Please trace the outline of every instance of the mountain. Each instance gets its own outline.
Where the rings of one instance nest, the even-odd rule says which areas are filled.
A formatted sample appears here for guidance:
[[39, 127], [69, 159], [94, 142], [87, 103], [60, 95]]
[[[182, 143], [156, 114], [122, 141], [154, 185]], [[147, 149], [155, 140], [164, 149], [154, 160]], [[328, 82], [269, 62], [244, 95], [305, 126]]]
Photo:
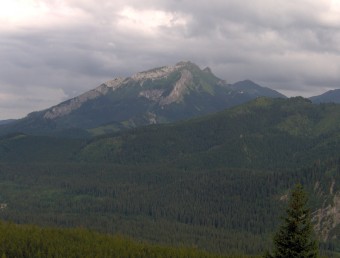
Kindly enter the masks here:
[[334, 89], [336, 90], [331, 90], [324, 93], [320, 95], [311, 97], [309, 99], [314, 103], [340, 103], [340, 89]]
[[259, 97], [245, 104], [202, 117], [174, 123], [151, 125], [86, 139], [72, 139], [49, 136], [35, 136], [24, 134], [13, 134], [0, 138], [0, 177], [1, 187], [0, 204], [4, 204], [0, 214], [0, 218], [19, 223], [32, 223], [42, 225], [49, 225], [86, 227], [110, 233], [119, 232], [142, 240], [167, 244], [195, 246], [215, 252], [243, 253], [259, 255], [269, 245], [272, 233], [277, 227], [286, 204], [288, 191], [298, 182], [303, 183], [310, 196], [314, 222], [322, 248], [340, 254], [340, 220], [338, 215], [340, 208], [340, 192], [338, 184], [340, 180], [340, 105], [334, 104], [314, 105], [310, 100], [302, 98], [276, 99]]
[[120, 130], [126, 128], [131, 128], [143, 125], [172, 122], [216, 112], [243, 103], [260, 96], [265, 96], [277, 98], [284, 98], [285, 96], [271, 89], [262, 87], [250, 81], [239, 82], [231, 85], [215, 76], [209, 68], [201, 69], [196, 65], [190, 62], [180, 62], [173, 66], [162, 67], [138, 73], [129, 78], [117, 78], [102, 84], [98, 87], [79, 96], [42, 111], [31, 113], [26, 117], [6, 127], [2, 127], [2, 131], [9, 132], [18, 131], [26, 133], [43, 134], [60, 132], [65, 134], [86, 135], [89, 129], [97, 128], [90, 133], [102, 133]]
[[3, 125], [11, 123], [15, 121], [15, 119], [8, 119], [6, 120], [0, 120], [0, 125]]
[[239, 94], [244, 94], [248, 95], [248, 99], [250, 96], [261, 97], [282, 98], [287, 98], [283, 94], [279, 93], [278, 92], [266, 87], [263, 87], [249, 80], [244, 80], [230, 85], [230, 88]]

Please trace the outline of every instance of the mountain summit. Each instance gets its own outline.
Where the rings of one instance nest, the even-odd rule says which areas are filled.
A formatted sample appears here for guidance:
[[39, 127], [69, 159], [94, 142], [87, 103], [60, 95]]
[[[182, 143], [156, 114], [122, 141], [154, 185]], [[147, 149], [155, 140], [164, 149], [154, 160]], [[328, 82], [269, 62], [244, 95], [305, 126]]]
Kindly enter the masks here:
[[268, 88], [262, 87], [248, 80], [230, 85], [214, 75], [209, 67], [202, 70], [195, 64], [191, 62], [180, 62], [175, 65], [156, 68], [142, 72], [126, 78], [116, 78], [102, 84], [96, 88], [76, 97], [45, 110], [31, 113], [26, 117], [7, 126], [3, 131], [20, 131], [30, 133], [53, 133], [73, 129], [91, 129], [95, 133], [101, 133], [150, 124], [171, 122], [211, 113], [243, 103], [260, 96], [275, 97], [286, 97], [281, 94]]

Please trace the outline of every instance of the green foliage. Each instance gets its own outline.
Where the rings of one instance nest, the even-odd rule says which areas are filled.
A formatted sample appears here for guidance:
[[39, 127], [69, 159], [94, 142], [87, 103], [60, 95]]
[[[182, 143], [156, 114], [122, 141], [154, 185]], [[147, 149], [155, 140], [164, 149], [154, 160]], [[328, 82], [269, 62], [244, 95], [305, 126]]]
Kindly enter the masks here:
[[[121, 133], [90, 140], [75, 157], [79, 160], [93, 162], [108, 162], [124, 164], [139, 163], [164, 163], [175, 160], [177, 165], [183, 167], [203, 167], [207, 168], [232, 167], [265, 168], [274, 169], [286, 167], [295, 168], [307, 166], [316, 160], [334, 157], [340, 150], [339, 119], [334, 119], [335, 113], [340, 115], [340, 106], [330, 105], [326, 107], [314, 105], [305, 99], [299, 98], [285, 100], [259, 98], [253, 102], [210, 116], [176, 124], [152, 126], [136, 129]], [[325, 120], [329, 121], [327, 125], [322, 127]]]
[[[338, 155], [340, 148], [339, 120], [335, 119], [340, 112], [340, 107], [336, 105], [313, 105], [302, 97], [287, 100], [259, 98], [248, 104], [210, 116], [173, 124], [149, 126], [86, 140], [13, 134], [0, 139], [0, 204], [6, 204], [0, 211], [0, 218], [20, 223], [32, 223], [46, 226], [77, 227], [82, 226], [109, 233], [119, 232], [147, 241], [164, 244], [193, 246], [219, 253], [235, 253], [258, 254], [270, 246], [270, 235], [279, 223], [277, 218], [283, 210], [286, 192], [297, 182], [302, 182], [311, 195], [311, 206], [313, 210], [331, 202], [330, 188], [333, 182], [340, 182], [340, 173]], [[333, 253], [339, 253], [338, 226], [330, 231], [328, 240], [321, 245], [322, 249]], [[339, 190], [335, 183], [334, 192]], [[321, 125], [326, 120], [328, 125]]]
[[[282, 199], [288, 189], [297, 181], [303, 181], [312, 194], [315, 182], [320, 182], [320, 191], [327, 193], [332, 181], [340, 179], [340, 172], [332, 167], [338, 167], [337, 162], [317, 165], [301, 170], [283, 170], [279, 171], [239, 169], [181, 169], [167, 164], [147, 165], [119, 165], [92, 163], [46, 163], [0, 164], [0, 203], [6, 203], [7, 207], [0, 211], [0, 218], [21, 223], [32, 223], [47, 226], [78, 227], [82, 226], [109, 233], [120, 232], [138, 239], [164, 244], [195, 246], [212, 252], [257, 254], [269, 246], [270, 234], [278, 225], [278, 217], [283, 211], [285, 203]], [[327, 195], [319, 199], [313, 194], [313, 210], [327, 199]], [[325, 249], [335, 250], [339, 243], [335, 242]]]
[[311, 221], [310, 211], [307, 207], [307, 196], [303, 189], [302, 185], [298, 184], [295, 187], [290, 196], [288, 207], [286, 213], [287, 213], [283, 223], [280, 227], [274, 238], [274, 250], [273, 255], [267, 254], [266, 257], [273, 258], [283, 258], [290, 257], [299, 258], [318, 257], [318, 249], [316, 241], [314, 237], [313, 228]]
[[71, 158], [81, 147], [87, 141], [83, 139], [71, 139], [59, 137], [39, 136], [34, 136], [23, 134], [12, 134], [4, 137], [0, 137], [0, 161], [11, 162], [16, 162], [20, 163], [25, 162], [47, 162], [51, 161], [58, 162], [64, 162]]
[[[241, 170], [193, 171], [185, 171], [167, 167], [136, 166], [108, 166], [97, 164], [48, 164], [2, 164], [1, 168], [0, 187], [1, 202], [7, 203], [7, 208], [0, 213], [0, 217], [22, 223], [34, 223], [44, 225], [77, 226], [84, 226], [112, 233], [118, 231], [142, 239], [164, 243], [194, 245], [211, 251], [243, 253], [254, 253], [264, 242], [261, 234], [267, 232], [265, 220], [275, 225], [275, 221], [270, 221], [273, 216], [267, 212], [268, 206], [277, 207], [265, 192], [263, 198], [258, 198], [261, 193], [254, 195], [255, 189], [251, 182], [255, 179], [251, 171]], [[265, 182], [269, 186], [269, 181], [264, 174], [259, 179], [259, 184]], [[244, 206], [240, 206], [239, 200], [242, 194]], [[275, 191], [275, 183], [270, 191]]]
[[41, 228], [34, 226], [19, 226], [14, 224], [4, 223], [0, 223], [0, 254], [4, 257], [68, 257], [72, 258], [94, 257], [102, 258], [105, 257], [156, 258], [160, 257], [183, 258], [197, 257], [206, 258], [239, 258], [247, 256], [225, 256], [212, 254], [192, 248], [177, 248], [146, 244], [141, 242], [134, 241], [125, 237], [118, 235], [113, 236], [101, 234], [82, 229], [67, 229]]

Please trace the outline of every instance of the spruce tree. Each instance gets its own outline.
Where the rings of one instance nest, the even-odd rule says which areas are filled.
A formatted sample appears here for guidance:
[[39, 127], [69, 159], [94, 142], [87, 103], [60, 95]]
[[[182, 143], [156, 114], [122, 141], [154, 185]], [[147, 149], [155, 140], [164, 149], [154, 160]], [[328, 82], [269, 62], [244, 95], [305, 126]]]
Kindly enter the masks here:
[[318, 257], [318, 248], [317, 243], [314, 237], [313, 227], [311, 221], [310, 211], [307, 207], [307, 196], [301, 184], [297, 184], [291, 193], [291, 194], [286, 212], [286, 216], [278, 231], [274, 237], [274, 247], [273, 254], [266, 253], [265, 257], [270, 258], [314, 258]]

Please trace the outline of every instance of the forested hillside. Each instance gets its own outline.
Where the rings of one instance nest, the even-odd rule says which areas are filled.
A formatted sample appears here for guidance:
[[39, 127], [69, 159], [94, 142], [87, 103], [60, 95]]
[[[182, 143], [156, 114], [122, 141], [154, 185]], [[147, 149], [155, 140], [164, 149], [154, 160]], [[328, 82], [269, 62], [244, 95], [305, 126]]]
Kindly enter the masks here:
[[108, 162], [124, 164], [170, 162], [174, 161], [178, 166], [207, 168], [218, 167], [247, 167], [252, 169], [259, 168], [297, 168], [310, 164], [315, 161], [337, 156], [340, 150], [340, 106], [332, 104], [314, 105], [309, 100], [301, 98], [281, 99], [260, 98], [247, 104], [236, 107], [211, 116], [176, 124], [140, 128], [114, 135], [93, 139], [77, 153], [76, 158], [84, 161], [99, 162]]
[[15, 134], [0, 139], [0, 218], [19, 223], [31, 223], [45, 226], [88, 227], [102, 232], [127, 235], [144, 241], [177, 246], [193, 246], [217, 253], [259, 255], [270, 246], [271, 238], [286, 204], [288, 190], [298, 182], [302, 183], [309, 193], [314, 222], [323, 252], [329, 257], [335, 257], [340, 251], [340, 222], [337, 216], [339, 210], [340, 182], [339, 156], [340, 150], [340, 106], [333, 104], [314, 105], [309, 101], [298, 97], [285, 100], [260, 98], [253, 102], [207, 117], [166, 125], [156, 125], [86, 140], [35, 136]]
[[94, 257], [103, 258], [107, 257], [113, 258], [117, 257], [155, 258], [159, 257], [166, 258], [195, 258], [246, 258], [246, 256], [228, 256], [216, 255], [200, 251], [194, 248], [175, 248], [153, 245], [134, 241], [128, 238], [117, 235], [113, 236], [95, 233], [84, 229], [61, 229], [49, 228], [45, 229], [34, 226], [18, 226], [13, 224], [3, 223], [0, 222], [0, 251], [1, 257], [34, 257], [39, 258], [46, 257], [75, 258]]

